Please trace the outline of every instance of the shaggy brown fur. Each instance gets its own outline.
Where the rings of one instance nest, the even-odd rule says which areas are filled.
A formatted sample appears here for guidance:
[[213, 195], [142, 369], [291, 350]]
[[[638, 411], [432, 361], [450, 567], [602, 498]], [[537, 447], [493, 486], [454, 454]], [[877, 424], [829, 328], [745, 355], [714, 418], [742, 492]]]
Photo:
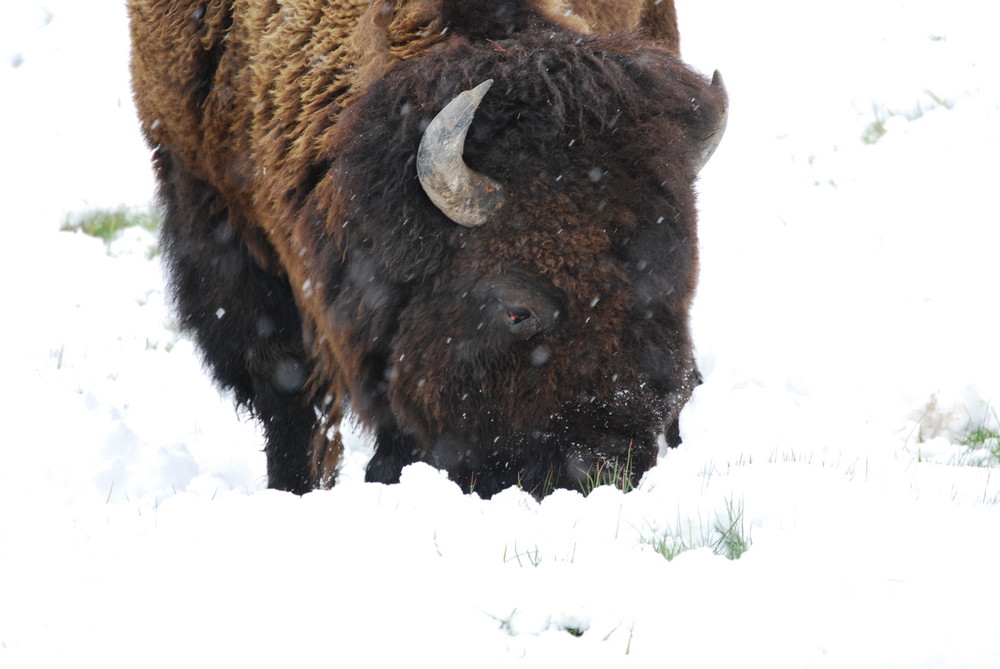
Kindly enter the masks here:
[[[685, 320], [697, 273], [691, 158], [725, 101], [676, 59], [678, 39], [672, 2], [575, 0], [207, 0], [130, 0], [135, 100], [154, 156], [165, 213], [163, 241], [182, 325], [195, 334], [217, 379], [260, 418], [266, 429], [269, 485], [298, 492], [334, 482], [341, 452], [338, 427], [346, 400], [377, 440], [368, 480], [395, 481], [403, 465], [422, 459], [445, 469], [462, 485], [488, 495], [516, 482], [539, 492], [551, 485], [575, 485], [596, 467], [617, 461], [634, 478], [656, 462], [656, 436], [688, 400], [695, 374]], [[474, 121], [466, 146], [466, 162], [498, 180], [515, 196], [487, 227], [471, 230], [454, 225], [429, 203], [414, 175], [413, 156], [426, 123], [455, 95], [488, 78], [496, 82]], [[526, 293], [532, 306], [557, 313], [531, 338], [511, 337], [503, 318], [482, 315]]]
[[[166, 146], [198, 176], [225, 192], [252, 192], [248, 185], [258, 173], [315, 162], [315, 148], [332, 129], [338, 113], [396, 63], [427, 51], [447, 39], [440, 0], [239, 0], [130, 0], [133, 88], [138, 109], [150, 146]], [[672, 0], [538, 0], [536, 9], [547, 18], [582, 33], [598, 33], [643, 29], [664, 48], [677, 53], [679, 40]], [[476, 16], [469, 21], [474, 28], [487, 25], [485, 18]], [[505, 3], [485, 2], [480, 5], [491, 8]], [[257, 248], [258, 261], [267, 254]]]

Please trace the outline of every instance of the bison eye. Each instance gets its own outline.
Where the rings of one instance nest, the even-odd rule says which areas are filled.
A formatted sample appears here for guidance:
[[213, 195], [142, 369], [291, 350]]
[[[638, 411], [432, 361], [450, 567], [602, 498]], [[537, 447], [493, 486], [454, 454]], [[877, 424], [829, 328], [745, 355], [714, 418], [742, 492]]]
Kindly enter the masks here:
[[518, 325], [534, 317], [529, 309], [522, 307], [508, 307], [507, 311], [509, 320], [511, 325]]
[[490, 323], [492, 331], [509, 341], [524, 341], [544, 332], [552, 331], [558, 325], [560, 306], [553, 289], [529, 274], [516, 270], [510, 270], [504, 274], [484, 276], [473, 289], [472, 295], [475, 299], [471, 305], [480, 305], [477, 310], [476, 319], [488, 314], [489, 318], [481, 323], [480, 328]]
[[530, 308], [519, 305], [515, 306], [508, 305], [500, 303], [502, 307], [500, 311], [502, 319], [509, 329], [510, 333], [519, 339], [527, 339], [537, 334], [543, 329], [543, 325]]

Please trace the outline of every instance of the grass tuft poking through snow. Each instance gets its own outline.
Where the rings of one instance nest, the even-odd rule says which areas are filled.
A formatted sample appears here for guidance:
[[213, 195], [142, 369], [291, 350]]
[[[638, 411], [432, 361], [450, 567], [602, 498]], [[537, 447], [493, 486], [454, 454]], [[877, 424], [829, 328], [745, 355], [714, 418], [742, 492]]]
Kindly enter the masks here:
[[996, 466], [1000, 461], [1000, 421], [995, 410], [990, 410], [982, 420], [975, 422], [970, 422], [964, 434], [957, 439], [957, 443], [967, 449], [970, 461], [985, 466]]
[[581, 491], [587, 496], [597, 488], [603, 486], [611, 486], [625, 493], [629, 492], [634, 489], [631, 444], [624, 464], [617, 459], [599, 462], [587, 475], [581, 483]]
[[[137, 228], [152, 234], [157, 232], [160, 222], [159, 217], [150, 208], [127, 207], [123, 206], [112, 209], [97, 209], [74, 215], [68, 215], [61, 227], [61, 231], [75, 231], [103, 240], [111, 255], [112, 244], [122, 236], [126, 230]], [[152, 244], [147, 252], [147, 258], [150, 259], [158, 253], [157, 247]]]
[[726, 502], [726, 515], [717, 519], [715, 527], [716, 538], [712, 545], [713, 552], [732, 560], [738, 559], [750, 548], [751, 542], [750, 532], [744, 522], [744, 508], [742, 502], [738, 503], [729, 498]]
[[888, 124], [890, 119], [897, 116], [906, 121], [911, 122], [919, 119], [932, 109], [942, 109], [949, 110], [953, 108], [953, 103], [945, 99], [926, 87], [922, 92], [930, 101], [930, 105], [922, 100], [911, 110], [907, 112], [896, 111], [887, 106], [872, 102], [872, 114], [874, 118], [863, 130], [861, 139], [864, 144], [873, 145], [879, 142], [889, 131]]
[[[639, 537], [640, 544], [649, 546], [669, 562], [683, 553], [700, 548], [710, 548], [713, 553], [731, 560], [739, 559], [751, 546], [751, 530], [744, 521], [744, 503], [728, 497], [725, 501], [725, 513], [717, 515], [711, 524], [693, 523], [678, 524], [678, 528], [650, 536], [644, 534]], [[695, 534], [697, 526], [699, 533]]]

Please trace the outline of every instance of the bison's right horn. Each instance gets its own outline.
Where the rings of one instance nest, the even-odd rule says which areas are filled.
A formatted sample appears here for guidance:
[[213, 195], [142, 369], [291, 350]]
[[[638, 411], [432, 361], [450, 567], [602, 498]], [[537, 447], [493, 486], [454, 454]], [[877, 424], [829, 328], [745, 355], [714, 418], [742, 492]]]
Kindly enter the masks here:
[[426, 129], [419, 145], [416, 162], [419, 181], [431, 201], [452, 221], [466, 227], [477, 227], [483, 225], [494, 211], [504, 202], [503, 190], [498, 182], [471, 169], [464, 161], [463, 156], [465, 140], [475, 112], [493, 81], [488, 80], [458, 95], [436, 115]]
[[728, 118], [728, 95], [721, 74], [716, 69], [711, 84], [712, 90], [721, 98], [722, 108], [718, 118], [710, 131], [702, 140], [692, 160], [692, 166], [694, 174], [699, 173], [714, 153], [721, 141], [727, 126]]

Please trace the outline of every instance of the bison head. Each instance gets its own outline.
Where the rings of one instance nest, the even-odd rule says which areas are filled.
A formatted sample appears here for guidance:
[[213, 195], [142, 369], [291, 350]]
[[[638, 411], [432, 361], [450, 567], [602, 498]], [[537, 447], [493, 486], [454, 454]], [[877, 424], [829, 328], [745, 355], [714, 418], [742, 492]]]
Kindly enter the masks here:
[[454, 480], [487, 495], [514, 483], [539, 493], [549, 486], [576, 487], [602, 469], [634, 478], [656, 463], [658, 436], [675, 421], [696, 380], [687, 317], [697, 273], [696, 214], [692, 183], [722, 136], [727, 100], [719, 76], [709, 83], [663, 51], [637, 41], [545, 35], [510, 43], [455, 40], [435, 53], [400, 65], [345, 112], [328, 141], [335, 178], [321, 180], [310, 197], [299, 226], [323, 226], [322, 244], [312, 261], [324, 308], [317, 346], [328, 339], [361, 422], [373, 427], [378, 441], [368, 480], [395, 480], [404, 464], [421, 459], [447, 470]]

